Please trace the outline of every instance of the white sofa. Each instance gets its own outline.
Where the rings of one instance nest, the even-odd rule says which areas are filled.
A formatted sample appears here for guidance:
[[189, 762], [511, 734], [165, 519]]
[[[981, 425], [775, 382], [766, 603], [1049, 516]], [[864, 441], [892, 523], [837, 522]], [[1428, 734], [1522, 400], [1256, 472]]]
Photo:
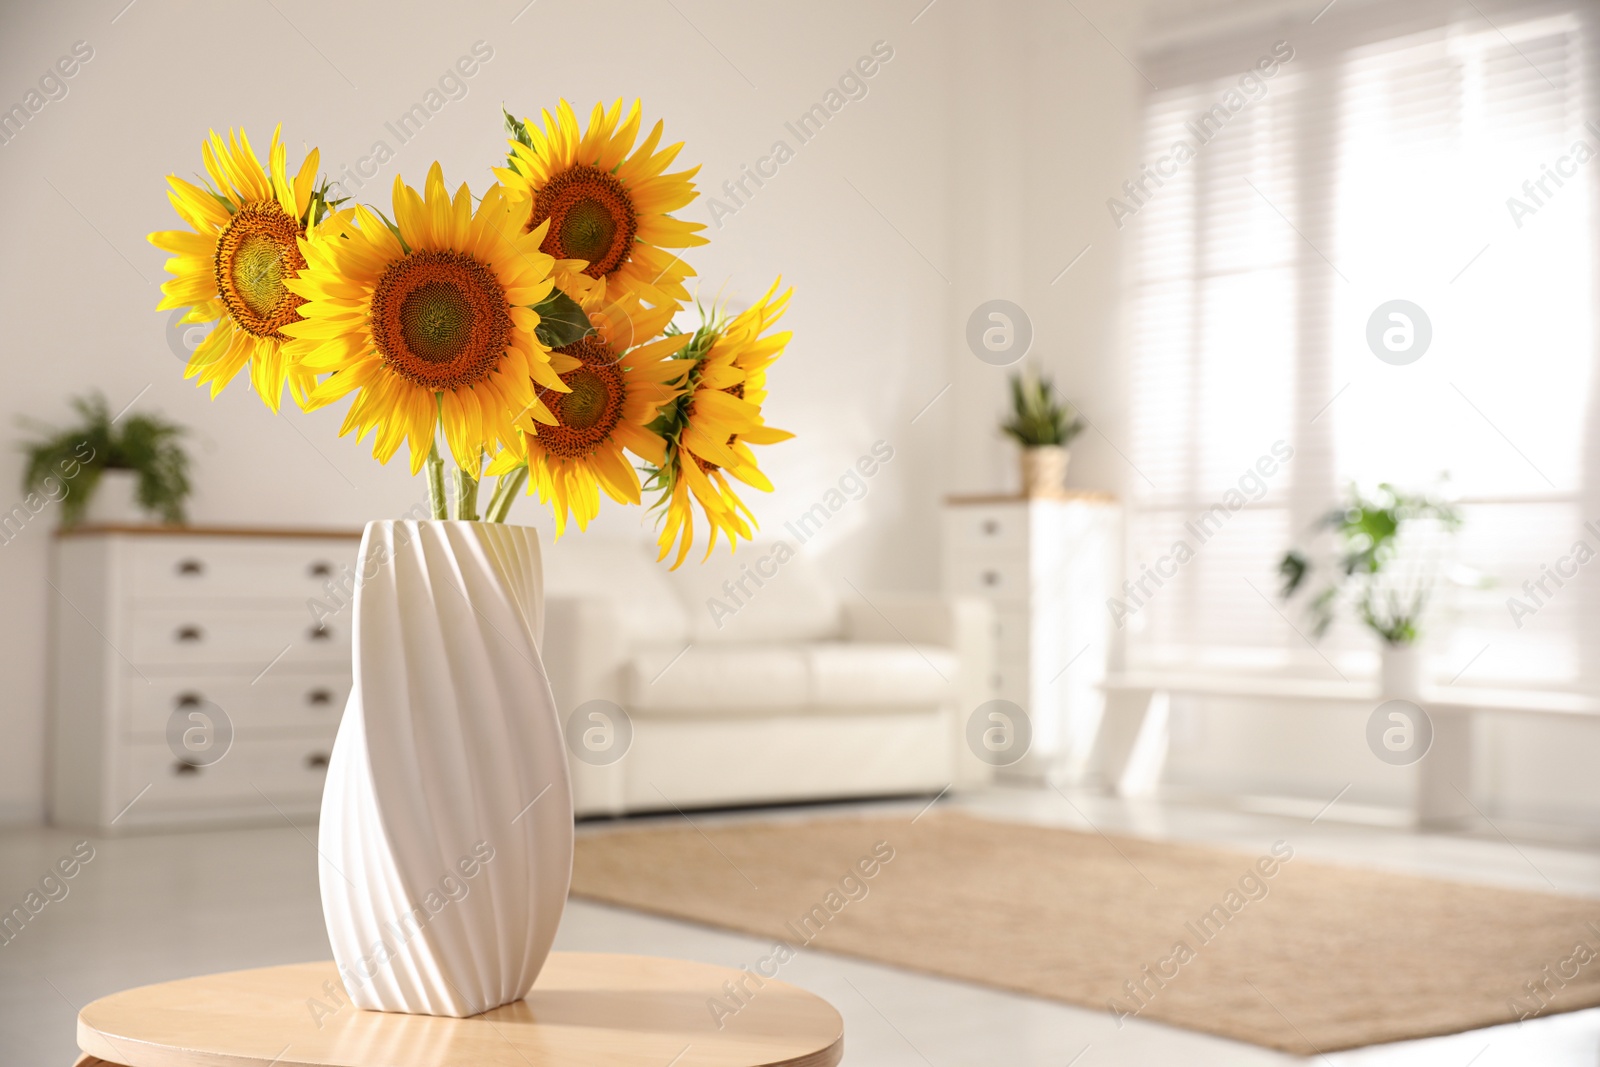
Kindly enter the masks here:
[[[837, 591], [803, 554], [757, 543], [669, 573], [646, 545], [569, 538], [545, 551], [546, 606], [543, 657], [564, 722], [586, 703], [582, 729], [594, 724], [603, 756], [570, 757], [577, 814], [590, 815], [918, 793], [975, 785], [987, 779], [990, 768], [967, 751], [966, 719], [987, 697], [992, 623], [983, 601]], [[627, 713], [624, 723], [606, 706], [606, 701]]]

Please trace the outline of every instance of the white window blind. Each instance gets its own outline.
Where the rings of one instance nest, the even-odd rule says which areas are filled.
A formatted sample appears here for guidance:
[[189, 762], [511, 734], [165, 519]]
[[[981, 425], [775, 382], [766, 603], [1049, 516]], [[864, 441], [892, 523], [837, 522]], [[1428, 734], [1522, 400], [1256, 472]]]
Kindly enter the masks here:
[[[1120, 197], [1137, 247], [1131, 376], [1128, 592], [1122, 633], [1128, 665], [1274, 669], [1326, 677], [1358, 677], [1375, 669], [1376, 638], [1347, 620], [1312, 647], [1310, 620], [1277, 598], [1276, 561], [1351, 484], [1434, 490], [1459, 501], [1467, 520], [1453, 555], [1482, 576], [1479, 587], [1445, 587], [1425, 622], [1436, 673], [1459, 684], [1587, 685], [1600, 612], [1600, 559], [1531, 600], [1522, 590], [1584, 539], [1600, 554], [1594, 468], [1594, 220], [1600, 132], [1586, 50], [1593, 35], [1586, 8], [1557, 5], [1449, 6], [1341, 3], [1321, 19], [1182, 45], [1146, 59], [1145, 70], [1158, 87], [1147, 100], [1144, 151], [1153, 175]], [[1424, 310], [1433, 336], [1423, 357], [1403, 367], [1380, 360], [1368, 343], [1368, 318], [1387, 301], [1408, 300]], [[1506, 600], [1515, 595], [1537, 610], [1514, 620]]]

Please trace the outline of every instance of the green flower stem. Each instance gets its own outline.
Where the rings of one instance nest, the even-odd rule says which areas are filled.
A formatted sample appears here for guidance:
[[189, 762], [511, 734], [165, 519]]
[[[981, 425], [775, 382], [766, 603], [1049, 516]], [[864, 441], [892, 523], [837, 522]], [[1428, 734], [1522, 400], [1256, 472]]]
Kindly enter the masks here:
[[446, 498], [443, 461], [435, 441], [425, 462], [428, 498], [432, 519], [448, 519], [448, 502]]
[[503, 523], [507, 520], [511, 507], [526, 485], [529, 475], [528, 468], [524, 465], [498, 478], [496, 487], [485, 515], [486, 521]]
[[478, 521], [479, 517], [477, 511], [478, 479], [461, 467], [454, 466], [455, 488], [456, 518], [465, 521]]
[[499, 481], [491, 494], [483, 512], [483, 521], [492, 522], [502, 494], [502, 487]]
[[506, 486], [506, 478], [503, 476], [497, 479], [496, 486], [490, 497], [483, 514], [484, 521], [490, 522], [497, 521], [495, 517], [501, 505]]

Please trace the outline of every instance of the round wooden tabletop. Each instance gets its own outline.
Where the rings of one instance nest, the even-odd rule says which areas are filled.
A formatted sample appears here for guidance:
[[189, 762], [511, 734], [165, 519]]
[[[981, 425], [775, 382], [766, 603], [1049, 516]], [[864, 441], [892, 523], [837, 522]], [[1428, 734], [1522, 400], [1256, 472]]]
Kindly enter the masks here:
[[842, 1058], [843, 1022], [837, 1011], [823, 999], [786, 983], [719, 966], [653, 957], [553, 952], [528, 998], [467, 1019], [362, 1011], [349, 1005], [332, 961], [218, 974], [135, 988], [94, 1001], [79, 1012], [78, 1040], [86, 1065], [101, 1059], [108, 1067], [588, 1067], [598, 1064], [632, 1067], [830, 1067]]

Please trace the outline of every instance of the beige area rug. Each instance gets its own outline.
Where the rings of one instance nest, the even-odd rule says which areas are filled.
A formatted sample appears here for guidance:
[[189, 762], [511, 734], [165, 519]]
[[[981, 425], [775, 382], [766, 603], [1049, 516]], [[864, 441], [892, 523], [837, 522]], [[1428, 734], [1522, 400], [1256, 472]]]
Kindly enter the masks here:
[[931, 812], [918, 819], [881, 817], [598, 831], [578, 840], [572, 892], [579, 896], [752, 934], [784, 945], [747, 963], [750, 969], [781, 978], [785, 951], [818, 949], [1196, 1030], [1302, 1055], [1466, 1030], [1600, 1004], [1600, 902], [1318, 864], [1293, 854], [1293, 842], [1264, 842], [1258, 854], [1098, 835]]

